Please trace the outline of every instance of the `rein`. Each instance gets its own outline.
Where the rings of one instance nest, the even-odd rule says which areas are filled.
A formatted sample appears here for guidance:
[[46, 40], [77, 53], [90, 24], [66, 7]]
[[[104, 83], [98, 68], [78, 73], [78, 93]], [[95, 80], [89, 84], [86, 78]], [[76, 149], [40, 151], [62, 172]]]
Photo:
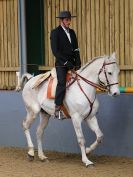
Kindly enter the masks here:
[[90, 110], [88, 114], [85, 118], [85, 119], [91, 114], [93, 106], [94, 103], [96, 98], [96, 94], [95, 93], [95, 98], [92, 103], [88, 96], [83, 89], [79, 81], [81, 79], [88, 84], [102, 91], [110, 91], [110, 86], [118, 84], [119, 83], [114, 83], [110, 84], [108, 79], [105, 67], [106, 65], [115, 64], [116, 62], [105, 63], [104, 61], [103, 65], [98, 74], [98, 79], [100, 74], [104, 69], [105, 78], [106, 78], [107, 85], [105, 85], [99, 78], [99, 81], [100, 85], [95, 83], [91, 81], [90, 81], [77, 73], [76, 71], [72, 70], [72, 71], [75, 75], [75, 77], [73, 77], [73, 81], [72, 82], [68, 84], [66, 88], [70, 87], [76, 80], [77, 82], [77, 83], [80, 89], [87, 99], [90, 105]]

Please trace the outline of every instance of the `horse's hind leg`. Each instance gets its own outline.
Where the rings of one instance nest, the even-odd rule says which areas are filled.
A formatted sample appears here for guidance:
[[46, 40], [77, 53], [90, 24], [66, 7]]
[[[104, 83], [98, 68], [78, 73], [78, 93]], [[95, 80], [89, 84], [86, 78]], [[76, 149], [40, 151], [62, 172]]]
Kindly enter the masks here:
[[84, 136], [82, 130], [81, 124], [82, 120], [80, 116], [78, 116], [80, 115], [75, 113], [72, 117], [72, 120], [73, 124], [77, 137], [78, 142], [81, 150], [82, 157], [82, 161], [86, 166], [91, 165], [94, 163], [92, 162], [87, 158], [86, 154], [85, 145], [85, 141]]
[[103, 134], [100, 129], [97, 121], [97, 119], [95, 116], [90, 119], [89, 118], [87, 119], [86, 120], [86, 121], [91, 130], [95, 132], [97, 138], [95, 142], [94, 143], [90, 145], [91, 146], [86, 148], [86, 152], [87, 154], [93, 151], [98, 145], [98, 144], [102, 142]]
[[34, 159], [34, 147], [31, 137], [30, 132], [29, 130], [32, 123], [34, 121], [38, 114], [40, 110], [41, 109], [37, 106], [36, 105], [35, 109], [27, 107], [27, 114], [26, 118], [23, 122], [23, 127], [25, 135], [26, 135], [28, 147], [29, 148], [28, 155], [29, 159], [32, 160]]
[[43, 161], [48, 158], [44, 155], [42, 145], [42, 137], [44, 130], [48, 123], [50, 115], [49, 115], [45, 112], [42, 110], [41, 109], [40, 116], [40, 123], [37, 129], [36, 136], [37, 134], [37, 138], [38, 150], [38, 155], [40, 159], [41, 160]]

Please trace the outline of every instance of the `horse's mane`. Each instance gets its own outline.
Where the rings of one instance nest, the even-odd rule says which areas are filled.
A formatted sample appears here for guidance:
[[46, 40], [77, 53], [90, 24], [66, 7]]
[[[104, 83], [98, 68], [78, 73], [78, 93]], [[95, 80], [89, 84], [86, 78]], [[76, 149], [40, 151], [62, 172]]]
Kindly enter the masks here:
[[100, 59], [104, 57], [108, 57], [106, 56], [100, 56], [92, 58], [92, 60], [88, 62], [80, 68], [80, 72], [82, 72], [87, 66], [88, 68], [88, 65], [92, 64], [94, 62], [98, 59]]

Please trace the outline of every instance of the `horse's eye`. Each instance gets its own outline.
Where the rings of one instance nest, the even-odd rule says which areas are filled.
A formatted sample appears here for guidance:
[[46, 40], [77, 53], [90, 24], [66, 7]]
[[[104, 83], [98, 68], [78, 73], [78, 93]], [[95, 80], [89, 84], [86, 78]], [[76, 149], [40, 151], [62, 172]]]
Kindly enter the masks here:
[[110, 72], [107, 73], [110, 75], [112, 75], [112, 73]]

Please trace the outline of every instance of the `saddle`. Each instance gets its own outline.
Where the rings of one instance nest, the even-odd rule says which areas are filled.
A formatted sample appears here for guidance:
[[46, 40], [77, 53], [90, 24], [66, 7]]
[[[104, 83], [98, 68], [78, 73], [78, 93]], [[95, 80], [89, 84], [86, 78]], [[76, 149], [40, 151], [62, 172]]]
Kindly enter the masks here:
[[[47, 98], [50, 99], [55, 99], [55, 95], [57, 83], [57, 77], [55, 68], [54, 67], [51, 71], [51, 76], [49, 77], [47, 91]], [[72, 75], [71, 71], [68, 71], [66, 78], [66, 85], [68, 85], [71, 81]], [[66, 118], [70, 118], [70, 116], [65, 106], [63, 104], [61, 108], [63, 110], [63, 114], [64, 113]]]
[[[55, 99], [55, 95], [57, 83], [57, 77], [55, 68], [54, 67], [51, 71], [51, 76], [49, 78], [48, 83], [47, 94], [47, 98], [51, 99]], [[71, 71], [68, 71], [66, 78], [66, 85], [68, 85], [71, 81], [72, 75]]]
[[[55, 99], [55, 95], [57, 83], [57, 79], [56, 70], [54, 67], [52, 70], [40, 75], [39, 76], [37, 80], [32, 87], [32, 88], [36, 88], [45, 81], [48, 80], [47, 93], [47, 98], [50, 99]], [[72, 75], [71, 71], [68, 71], [66, 78], [66, 86], [70, 84], [68, 83], [71, 83]], [[70, 117], [67, 110], [63, 104], [62, 108], [61, 108], [66, 116], [66, 117]]]
[[[57, 84], [57, 79], [56, 70], [54, 67], [52, 70], [47, 72], [43, 74], [38, 75], [38, 77], [34, 84], [33, 83], [32, 89], [36, 88], [41, 85], [44, 81], [48, 80], [48, 83], [47, 96], [49, 99], [55, 99], [55, 92]], [[72, 75], [71, 71], [68, 71], [66, 79], [67, 83], [68, 85], [71, 80], [72, 76]]]
[[33, 83], [32, 89], [37, 88], [39, 86], [51, 76], [51, 71], [49, 71], [43, 74], [38, 75], [38, 77], [34, 84]]

